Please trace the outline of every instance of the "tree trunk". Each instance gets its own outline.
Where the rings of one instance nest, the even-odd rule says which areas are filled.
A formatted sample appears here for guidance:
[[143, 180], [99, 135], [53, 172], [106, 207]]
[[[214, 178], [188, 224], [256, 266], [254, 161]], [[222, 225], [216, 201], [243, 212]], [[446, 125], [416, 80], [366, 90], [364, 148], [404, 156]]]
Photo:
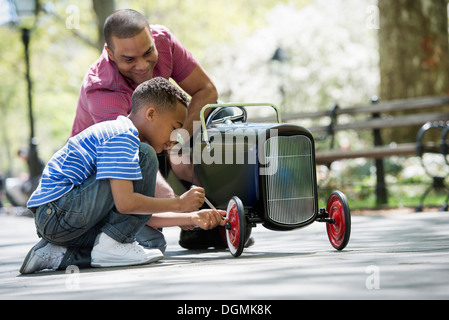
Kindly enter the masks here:
[[106, 18], [115, 11], [115, 0], [93, 0], [93, 7], [95, 12], [97, 16], [98, 35], [97, 48], [102, 52], [105, 42], [104, 34], [103, 29]]
[[380, 99], [385, 100], [415, 97], [446, 93], [449, 88], [449, 60], [447, 12], [447, 0], [379, 0], [380, 25], [379, 36], [381, 82], [380, 91]]
[[[449, 87], [449, 65], [448, 30], [447, 0], [378, 0], [380, 24], [379, 33], [380, 74], [381, 78], [379, 96], [382, 101], [404, 98], [410, 98], [431, 95], [439, 95], [448, 93]], [[386, 137], [395, 137], [395, 139], [384, 139], [388, 142], [392, 140], [399, 142], [405, 140], [410, 141], [410, 137], [416, 134], [418, 129], [408, 130], [393, 130], [394, 132], [386, 132]]]

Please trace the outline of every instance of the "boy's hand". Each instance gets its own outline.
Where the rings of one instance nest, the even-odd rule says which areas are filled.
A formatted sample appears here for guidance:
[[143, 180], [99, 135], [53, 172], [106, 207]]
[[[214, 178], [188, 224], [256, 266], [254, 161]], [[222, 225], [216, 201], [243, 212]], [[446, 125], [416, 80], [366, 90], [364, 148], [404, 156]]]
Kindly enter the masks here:
[[191, 212], [197, 210], [203, 205], [205, 196], [205, 192], [203, 188], [199, 187], [194, 187], [180, 196], [181, 207], [181, 211], [184, 212]]
[[192, 221], [194, 225], [201, 228], [205, 230], [209, 230], [214, 228], [219, 225], [225, 226], [228, 221], [228, 218], [224, 218], [226, 211], [220, 210], [208, 209], [204, 209], [206, 210], [202, 210], [192, 213]]

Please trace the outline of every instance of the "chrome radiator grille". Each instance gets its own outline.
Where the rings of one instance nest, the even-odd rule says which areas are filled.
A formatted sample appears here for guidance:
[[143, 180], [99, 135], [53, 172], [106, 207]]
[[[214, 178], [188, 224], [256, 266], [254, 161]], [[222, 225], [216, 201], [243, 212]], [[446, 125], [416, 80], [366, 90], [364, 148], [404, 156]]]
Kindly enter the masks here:
[[265, 142], [265, 149], [266, 163], [270, 165], [272, 171], [265, 175], [267, 210], [268, 217], [275, 222], [289, 225], [293, 225], [304, 222], [314, 215], [315, 196], [314, 191], [315, 179], [313, 175], [314, 170], [314, 165], [312, 157], [312, 142], [307, 136], [301, 135], [296, 135], [292, 136], [278, 136], [270, 138]]

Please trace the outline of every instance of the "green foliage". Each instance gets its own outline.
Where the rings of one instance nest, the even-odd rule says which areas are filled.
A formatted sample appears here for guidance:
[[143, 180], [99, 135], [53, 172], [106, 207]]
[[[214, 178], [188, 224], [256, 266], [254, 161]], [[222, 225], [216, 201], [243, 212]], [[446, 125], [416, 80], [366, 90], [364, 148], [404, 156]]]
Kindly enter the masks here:
[[[249, 36], [252, 32], [266, 23], [265, 18], [266, 13], [277, 4], [290, 2], [286, 0], [248, 0], [244, 1], [238, 0], [149, 0], [141, 1], [134, 0], [125, 2], [117, 1], [117, 9], [130, 8], [137, 10], [146, 15], [151, 24], [161, 24], [167, 26], [186, 47], [202, 62], [206, 53], [205, 49], [216, 44], [229, 43]], [[311, 1], [309, 0], [294, 1], [298, 8]]]
[[[96, 16], [92, 6], [92, 1], [57, 0], [41, 0], [41, 4], [44, 9], [39, 15], [31, 36], [30, 48], [31, 64], [31, 75], [33, 83], [33, 108], [35, 120], [35, 130], [39, 143], [38, 149], [40, 157], [46, 162], [69, 138], [75, 113], [80, 85], [88, 68], [99, 57], [99, 52], [94, 46], [98, 37]], [[217, 43], [226, 43], [245, 37], [265, 23], [264, 14], [278, 3], [288, 1], [270, 0], [250, 0], [246, 1], [228, 0], [161, 0], [157, 1], [115, 0], [116, 9], [131, 8], [144, 13], [152, 24], [165, 24], [195, 56], [200, 62], [205, 57], [207, 48]], [[0, 26], [0, 72], [1, 76], [0, 81], [0, 172], [16, 175], [27, 170], [23, 162], [17, 159], [16, 153], [19, 148], [28, 146], [29, 140], [29, 127], [24, 55], [24, 50], [19, 29], [7, 26]], [[297, 2], [300, 6], [310, 1], [303, 0]]]
[[[337, 101], [343, 107], [369, 102], [369, 97], [376, 92], [379, 80], [377, 32], [367, 27], [367, 9], [377, 4], [376, 0], [149, 0], [115, 0], [116, 9], [131, 8], [139, 11], [147, 16], [151, 24], [161, 24], [167, 26], [201, 63], [214, 80], [220, 92], [220, 98], [226, 101], [271, 102], [281, 106], [282, 112], [309, 111], [329, 108]], [[91, 1], [59, 0], [40, 0], [46, 12], [41, 12], [32, 33], [30, 47], [36, 136], [40, 143], [38, 147], [40, 157], [46, 161], [65, 143], [70, 134], [77, 104], [79, 89], [88, 67], [100, 56], [96, 44], [98, 37], [97, 19]], [[0, 173], [16, 175], [27, 170], [22, 161], [17, 158], [17, 149], [28, 146], [29, 130], [24, 54], [20, 31], [4, 24], [0, 29], [0, 139]], [[344, 189], [350, 201], [360, 207], [375, 206], [374, 192], [375, 178], [372, 163], [356, 161], [348, 164], [322, 187]], [[389, 200], [407, 203], [407, 199], [416, 199], [427, 182], [425, 174], [414, 169], [412, 174], [405, 174], [406, 163], [402, 160], [387, 160], [386, 168], [390, 185], [401, 185], [396, 181], [406, 181], [422, 186], [408, 189], [392, 188]], [[351, 144], [353, 148], [373, 143], [369, 134], [353, 135], [336, 139], [337, 144]], [[285, 64], [271, 59], [275, 50], [280, 47], [289, 54], [290, 59]], [[329, 148], [323, 143], [318, 143], [318, 149]], [[413, 164], [408, 167], [420, 168]]]
[[[21, 34], [17, 31], [6, 26], [0, 29], [0, 37], [2, 40], [0, 43], [0, 73], [3, 77], [0, 77], [0, 110], [1, 114], [0, 121], [0, 164], [3, 164], [0, 168], [0, 174], [2, 173], [2, 169], [7, 162], [14, 157], [18, 149], [18, 141], [26, 139], [26, 130], [23, 129], [28, 127], [28, 123], [24, 122], [26, 118], [26, 101], [24, 76], [24, 65], [18, 62], [23, 60], [23, 50], [20, 41], [15, 41], [14, 37], [20, 40]], [[12, 153], [13, 147], [16, 151]]]
[[[65, 142], [69, 136], [75, 113], [79, 88], [85, 73], [98, 56], [98, 51], [88, 46], [73, 33], [73, 29], [67, 27], [66, 20], [69, 16], [65, 9], [75, 1], [41, 1], [42, 5], [53, 13], [40, 13], [36, 23], [31, 32], [31, 37], [29, 46], [31, 70], [31, 75], [33, 86], [33, 112], [35, 120], [35, 134], [39, 143], [38, 149], [40, 157], [46, 162]], [[26, 148], [29, 143], [29, 130], [27, 90], [25, 79], [25, 71], [24, 48], [21, 38], [21, 31], [16, 27], [4, 25], [0, 27], [0, 75], [0, 100], [1, 124], [0, 137], [0, 172], [9, 175], [16, 175], [27, 170], [25, 163], [16, 157], [19, 148]], [[91, 34], [95, 32], [94, 15], [90, 14], [80, 14], [80, 23], [76, 30], [82, 33]], [[88, 1], [83, 1], [78, 5], [81, 10], [91, 13], [92, 11]]]
[[[376, 189], [376, 168], [373, 160], [357, 159], [337, 161], [332, 164], [330, 171], [325, 170], [325, 172], [319, 171], [319, 195], [320, 203], [325, 203], [330, 193], [337, 189], [343, 191], [346, 195], [350, 204], [351, 209], [356, 210], [377, 208], [375, 191]], [[430, 175], [425, 172], [419, 157], [393, 157], [384, 159], [384, 167], [386, 174], [385, 178], [388, 195], [388, 202], [387, 206], [392, 208], [403, 207], [415, 208], [420, 204], [420, 200], [427, 188], [432, 187], [432, 179]], [[425, 199], [424, 205], [427, 207], [438, 207], [444, 205], [447, 195], [447, 190], [433, 189]], [[449, 176], [445, 180], [445, 184], [449, 186]], [[323, 170], [322, 166], [318, 166], [319, 170]], [[446, 175], [448, 168], [446, 165]]]

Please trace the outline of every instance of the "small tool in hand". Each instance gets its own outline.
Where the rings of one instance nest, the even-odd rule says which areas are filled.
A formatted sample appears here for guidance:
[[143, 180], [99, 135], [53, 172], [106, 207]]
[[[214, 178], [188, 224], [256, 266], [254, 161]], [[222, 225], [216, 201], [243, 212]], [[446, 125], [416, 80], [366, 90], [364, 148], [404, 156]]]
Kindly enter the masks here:
[[[207, 205], [212, 209], [216, 210], [216, 209], [212, 203], [206, 198], [208, 197], [204, 197], [204, 199]], [[192, 185], [191, 188], [194, 188], [198, 186]]]
[[[204, 197], [204, 199], [206, 203], [211, 209], [216, 210], [215, 206], [206, 198], [208, 197]], [[232, 229], [231, 228], [231, 224], [228, 222], [225, 227], [228, 230]], [[191, 188], [194, 188], [198, 186], [192, 185]], [[225, 218], [226, 217], [222, 217], [223, 221]]]

